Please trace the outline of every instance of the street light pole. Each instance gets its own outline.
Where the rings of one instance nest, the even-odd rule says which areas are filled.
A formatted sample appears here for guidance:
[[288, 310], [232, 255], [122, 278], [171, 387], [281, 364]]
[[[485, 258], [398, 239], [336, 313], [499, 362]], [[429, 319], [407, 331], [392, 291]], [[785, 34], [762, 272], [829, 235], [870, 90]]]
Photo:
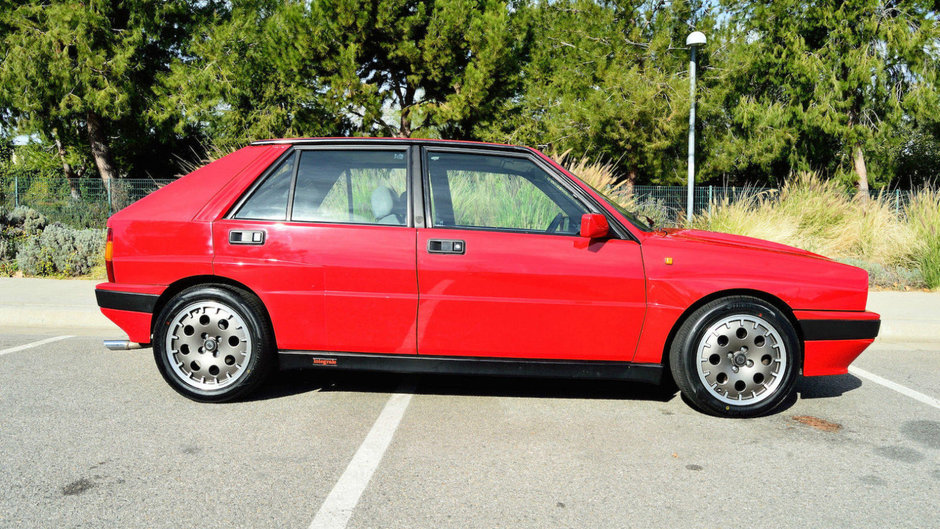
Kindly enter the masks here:
[[687, 222], [691, 222], [693, 215], [694, 193], [694, 180], [695, 168], [694, 164], [695, 148], [695, 114], [696, 100], [695, 93], [696, 71], [696, 53], [697, 47], [706, 43], [706, 38], [703, 33], [696, 31], [687, 36], [686, 45], [690, 47], [691, 52], [690, 67], [690, 99], [689, 136], [688, 161], [688, 185], [687, 208]]

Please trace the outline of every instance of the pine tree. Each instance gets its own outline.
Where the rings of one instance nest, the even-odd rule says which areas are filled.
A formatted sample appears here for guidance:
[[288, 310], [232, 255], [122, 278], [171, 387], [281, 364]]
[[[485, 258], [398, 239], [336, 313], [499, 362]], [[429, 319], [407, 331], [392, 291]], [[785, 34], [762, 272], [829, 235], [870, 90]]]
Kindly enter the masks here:
[[795, 0], [728, 2], [731, 17], [728, 22], [737, 33], [735, 60], [728, 67], [735, 75], [729, 76], [725, 101], [733, 126], [725, 137], [725, 167], [748, 162], [769, 165], [783, 161], [786, 166], [834, 171], [851, 168], [860, 194], [867, 196], [871, 171], [869, 152], [896, 132], [903, 122], [933, 120], [937, 101], [936, 44], [940, 35], [934, 3], [921, 0], [871, 0], [804, 2]]
[[31, 1], [0, 5], [0, 27], [7, 29], [0, 34], [0, 47], [5, 50], [0, 67], [0, 101], [20, 132], [45, 138], [55, 145], [66, 175], [74, 175], [67, 160], [68, 150], [88, 150], [101, 177], [105, 182], [124, 173], [117, 163], [124, 143], [133, 144], [153, 135], [140, 118], [151, 94], [154, 75], [168, 65], [168, 58], [183, 37], [193, 6], [204, 2], [145, 0], [107, 1], [103, 0], [69, 1]]
[[291, 135], [361, 134], [393, 136], [471, 136], [475, 128], [498, 117], [496, 110], [512, 93], [520, 40], [514, 32], [512, 10], [499, 0], [440, 0], [429, 2], [410, 0], [246, 0], [232, 2], [231, 9], [221, 13], [201, 30], [164, 80], [163, 103], [154, 115], [157, 120], [173, 119], [178, 127], [199, 123], [219, 142]]

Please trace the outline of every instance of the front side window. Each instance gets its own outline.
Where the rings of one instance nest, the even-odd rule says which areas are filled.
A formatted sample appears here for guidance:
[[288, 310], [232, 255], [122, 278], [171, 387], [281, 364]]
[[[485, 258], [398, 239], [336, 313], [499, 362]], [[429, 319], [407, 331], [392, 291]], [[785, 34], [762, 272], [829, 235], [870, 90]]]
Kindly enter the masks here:
[[573, 235], [579, 233], [580, 219], [588, 210], [547, 173], [532, 161], [524, 158], [475, 154], [429, 152], [428, 161], [433, 225], [439, 227], [477, 228]]
[[325, 150], [308, 150], [300, 153], [291, 221], [329, 222], [392, 225], [403, 226], [407, 224], [407, 164], [405, 151]]

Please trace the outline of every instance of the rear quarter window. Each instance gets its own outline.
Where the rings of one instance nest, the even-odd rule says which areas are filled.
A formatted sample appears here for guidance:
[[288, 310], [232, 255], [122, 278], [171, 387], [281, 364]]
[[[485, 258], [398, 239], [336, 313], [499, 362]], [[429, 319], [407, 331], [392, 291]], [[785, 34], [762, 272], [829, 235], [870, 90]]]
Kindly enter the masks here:
[[286, 220], [289, 194], [291, 182], [294, 170], [295, 156], [290, 156], [277, 167], [248, 198], [233, 217], [239, 219], [268, 220]]

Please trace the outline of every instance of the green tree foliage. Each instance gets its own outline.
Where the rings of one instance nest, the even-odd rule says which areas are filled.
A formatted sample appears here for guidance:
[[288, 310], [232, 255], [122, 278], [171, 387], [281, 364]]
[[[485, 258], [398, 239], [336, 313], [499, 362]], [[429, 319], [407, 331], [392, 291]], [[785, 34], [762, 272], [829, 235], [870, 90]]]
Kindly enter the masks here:
[[30, 167], [52, 168], [69, 176], [170, 176], [183, 170], [201, 144], [220, 152], [263, 137], [338, 135], [418, 136], [507, 141], [608, 160], [628, 182], [676, 184], [685, 180], [689, 104], [687, 35], [694, 29], [707, 33], [709, 43], [699, 51], [697, 144], [698, 181], [779, 185], [795, 170], [813, 170], [860, 186], [914, 185], [940, 177], [940, 130], [937, 71], [940, 37], [937, 5], [923, 0], [723, 1], [697, 0], [0, 0], [0, 138], [30, 137], [30, 145], [16, 148]]
[[[891, 159], [872, 160], [871, 156], [882, 144], [895, 140], [898, 130], [913, 123], [929, 123], [935, 119], [937, 100], [937, 64], [940, 33], [934, 3], [921, 0], [870, 0], [805, 2], [797, 0], [726, 2], [732, 50], [724, 67], [726, 72], [710, 99], [725, 110], [729, 124], [712, 153], [709, 169], [715, 172], [744, 173], [750, 175], [784, 174], [792, 167], [820, 170], [829, 174], [852, 173], [859, 189], [867, 192], [870, 172], [878, 184], [890, 180]], [[720, 135], [723, 131], [714, 129], [711, 134]]]
[[154, 114], [157, 120], [171, 119], [179, 126], [204, 123], [212, 137], [230, 141], [297, 135], [360, 134], [396, 136], [472, 136], [475, 128], [498, 118], [501, 104], [512, 92], [523, 31], [513, 25], [512, 11], [500, 0], [439, 0], [431, 2], [408, 0], [322, 0], [300, 1], [250, 0], [232, 2], [231, 9], [220, 11], [198, 34], [164, 80], [166, 104]]
[[155, 73], [165, 69], [174, 50], [185, 37], [188, 26], [198, 2], [151, 0], [32, 1], [5, 2], [0, 10], [0, 47], [4, 50], [0, 70], [0, 105], [20, 133], [38, 136], [45, 142], [54, 145], [67, 176], [75, 176], [67, 160], [70, 151], [90, 155], [101, 177], [105, 180], [125, 174], [140, 157], [151, 153], [148, 144], [174, 142], [139, 119], [150, 103]]
[[615, 161], [631, 182], [639, 180], [668, 184], [682, 179], [685, 138], [688, 130], [688, 53], [683, 42], [693, 27], [707, 30], [712, 24], [711, 15], [700, 6], [658, 1], [628, 2], [597, 2], [589, 0], [541, 1], [530, 9], [533, 38], [532, 58], [524, 68], [524, 82], [518, 118], [509, 123], [510, 128], [492, 135], [506, 141], [545, 145], [559, 151], [572, 149], [574, 153], [602, 156]]

